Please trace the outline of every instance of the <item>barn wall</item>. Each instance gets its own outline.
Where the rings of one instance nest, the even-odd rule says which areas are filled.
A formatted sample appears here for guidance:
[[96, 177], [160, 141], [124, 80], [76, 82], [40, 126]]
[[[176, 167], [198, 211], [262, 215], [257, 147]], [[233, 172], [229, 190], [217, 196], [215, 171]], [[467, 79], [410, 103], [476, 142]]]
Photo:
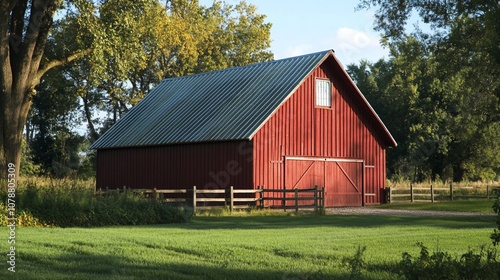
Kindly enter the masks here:
[[97, 188], [121, 188], [125, 186], [132, 188], [155, 188], [159, 189], [174, 188], [182, 189], [189, 188], [195, 185], [199, 188], [215, 189], [220, 188], [225, 188], [231, 185], [240, 188], [252, 188], [252, 168], [251, 159], [252, 147], [250, 142], [228, 142], [176, 145], [149, 147], [142, 147], [98, 150], [97, 155]]
[[[366, 167], [364, 175], [365, 181], [365, 193], [370, 195], [366, 197], [366, 203], [380, 203], [385, 185], [385, 148], [382, 139], [376, 136], [384, 133], [376, 130], [376, 120], [369, 119], [366, 106], [360, 101], [353, 98], [355, 94], [341, 70], [335, 68], [334, 60], [330, 57], [308, 77], [296, 91], [277, 111], [256, 134], [253, 139], [254, 143], [254, 185], [268, 188], [283, 189], [284, 185], [284, 156], [302, 156], [363, 159]], [[331, 109], [315, 108], [315, 78], [328, 78], [332, 83], [333, 98]]]

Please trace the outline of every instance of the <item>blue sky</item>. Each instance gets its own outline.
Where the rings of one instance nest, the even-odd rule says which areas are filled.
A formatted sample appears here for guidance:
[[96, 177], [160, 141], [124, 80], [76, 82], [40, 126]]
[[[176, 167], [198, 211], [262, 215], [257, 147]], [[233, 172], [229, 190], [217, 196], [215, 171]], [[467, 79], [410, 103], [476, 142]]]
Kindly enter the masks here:
[[[380, 34], [373, 30], [374, 11], [354, 11], [359, 1], [355, 0], [342, 1], [337, 0], [248, 0], [245, 2], [257, 5], [257, 12], [267, 15], [267, 21], [273, 24], [271, 35], [272, 42], [271, 49], [277, 59], [289, 57], [331, 49], [335, 51], [337, 57], [344, 66], [353, 63], [358, 63], [362, 58], [373, 62], [388, 55], [388, 50], [380, 46]], [[211, 5], [214, 0], [200, 0], [200, 4], [207, 6]], [[225, 0], [229, 4], [238, 4], [240, 0]]]

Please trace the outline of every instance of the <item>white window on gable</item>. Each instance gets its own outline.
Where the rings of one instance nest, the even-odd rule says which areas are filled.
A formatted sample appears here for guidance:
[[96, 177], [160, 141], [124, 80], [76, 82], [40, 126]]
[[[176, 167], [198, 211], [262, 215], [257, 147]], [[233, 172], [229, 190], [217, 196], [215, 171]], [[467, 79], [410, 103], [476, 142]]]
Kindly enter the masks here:
[[319, 107], [324, 107], [331, 108], [332, 104], [331, 84], [329, 80], [323, 79], [316, 79], [316, 106]]

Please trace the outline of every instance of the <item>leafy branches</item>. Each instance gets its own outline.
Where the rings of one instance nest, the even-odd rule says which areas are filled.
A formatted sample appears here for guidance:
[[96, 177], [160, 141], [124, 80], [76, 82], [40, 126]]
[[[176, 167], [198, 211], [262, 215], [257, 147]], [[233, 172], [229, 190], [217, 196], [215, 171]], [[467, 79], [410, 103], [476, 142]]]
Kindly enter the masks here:
[[[466, 179], [493, 180], [500, 174], [499, 150], [498, 141], [493, 140], [500, 138], [500, 58], [500, 22], [492, 18], [500, 18], [500, 6], [497, 1], [428, 1], [416, 0], [404, 1], [362, 0], [357, 8], [377, 7], [375, 29], [385, 33], [384, 43], [390, 50], [390, 59], [372, 64], [364, 62], [358, 67], [351, 66], [349, 70], [360, 85], [369, 85], [363, 91], [378, 110], [400, 144], [398, 148], [388, 152], [389, 171], [398, 178], [418, 180], [443, 178], [458, 181]], [[431, 33], [426, 33], [417, 27], [413, 32], [407, 32], [407, 20], [416, 13], [430, 28]]]

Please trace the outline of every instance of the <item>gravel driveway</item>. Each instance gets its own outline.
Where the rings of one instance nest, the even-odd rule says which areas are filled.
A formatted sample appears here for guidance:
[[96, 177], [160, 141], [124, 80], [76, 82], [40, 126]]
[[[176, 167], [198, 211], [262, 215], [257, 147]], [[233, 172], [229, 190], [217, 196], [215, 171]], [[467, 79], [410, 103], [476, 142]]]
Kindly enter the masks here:
[[341, 207], [337, 208], [326, 208], [326, 214], [331, 215], [376, 215], [399, 216], [420, 216], [439, 217], [462, 216], [495, 216], [495, 213], [462, 212], [446, 211], [413, 210], [384, 209], [368, 207]]

